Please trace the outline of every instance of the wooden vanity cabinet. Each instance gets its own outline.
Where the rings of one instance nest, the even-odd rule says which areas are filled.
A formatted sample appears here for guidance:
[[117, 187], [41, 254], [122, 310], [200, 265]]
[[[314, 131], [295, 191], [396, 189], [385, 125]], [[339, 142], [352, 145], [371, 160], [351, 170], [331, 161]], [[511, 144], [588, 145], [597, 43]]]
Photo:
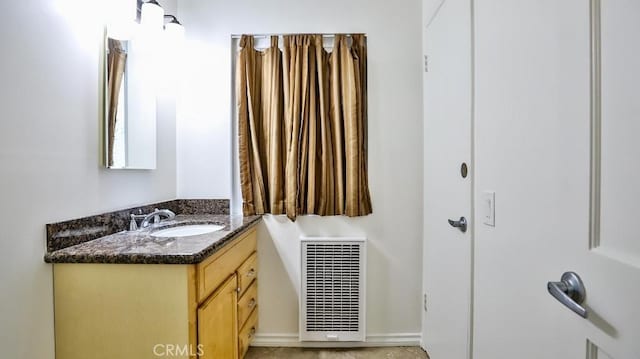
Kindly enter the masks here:
[[257, 277], [256, 228], [251, 228], [200, 263], [191, 265], [159, 264], [53, 264], [56, 359], [75, 359], [150, 358], [165, 357], [189, 359], [243, 359], [255, 333], [257, 322]]
[[204, 354], [199, 357], [205, 359], [232, 358], [244, 358], [248, 341], [244, 336], [241, 344], [239, 340], [239, 333], [248, 329], [253, 336], [258, 320], [249, 321], [251, 312], [257, 314], [257, 266], [256, 237], [255, 230], [241, 239], [231, 247], [219, 251], [201, 263], [197, 265], [198, 291], [198, 344], [202, 345]]

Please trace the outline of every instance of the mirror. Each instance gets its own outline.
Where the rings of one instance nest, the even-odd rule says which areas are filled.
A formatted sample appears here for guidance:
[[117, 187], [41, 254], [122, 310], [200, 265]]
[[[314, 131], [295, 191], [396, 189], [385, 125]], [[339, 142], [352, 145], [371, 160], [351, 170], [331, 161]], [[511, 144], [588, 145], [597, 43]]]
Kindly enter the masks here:
[[129, 40], [121, 40], [110, 38], [105, 33], [104, 102], [105, 164], [107, 168], [116, 169], [156, 169], [156, 96], [154, 83], [155, 79], [153, 60], [153, 53], [144, 37], [135, 37]]

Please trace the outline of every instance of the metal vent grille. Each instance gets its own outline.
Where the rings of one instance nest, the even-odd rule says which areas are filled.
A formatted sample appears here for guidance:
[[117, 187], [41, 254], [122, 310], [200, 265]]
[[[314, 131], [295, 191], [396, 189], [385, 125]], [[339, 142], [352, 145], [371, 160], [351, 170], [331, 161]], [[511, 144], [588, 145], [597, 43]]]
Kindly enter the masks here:
[[303, 306], [302, 311], [301, 340], [328, 340], [345, 341], [364, 340], [363, 320], [364, 294], [363, 288], [364, 264], [364, 241], [325, 239], [326, 240], [303, 241], [302, 247], [303, 269], [302, 302]]

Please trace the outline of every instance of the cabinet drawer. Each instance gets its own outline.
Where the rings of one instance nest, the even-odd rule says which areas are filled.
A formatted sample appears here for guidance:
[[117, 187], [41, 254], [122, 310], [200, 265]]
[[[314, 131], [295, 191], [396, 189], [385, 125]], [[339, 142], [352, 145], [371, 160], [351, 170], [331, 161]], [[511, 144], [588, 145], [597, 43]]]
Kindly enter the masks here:
[[202, 303], [226, 278], [235, 273], [237, 269], [252, 253], [256, 251], [256, 229], [254, 228], [243, 234], [237, 239], [227, 245], [202, 262], [197, 265], [197, 291], [198, 303]]
[[249, 317], [247, 321], [240, 331], [238, 341], [239, 349], [238, 347], [239, 358], [244, 358], [251, 342], [256, 332], [258, 316], [257, 315], [257, 310], [253, 310]]
[[238, 276], [239, 294], [241, 297], [251, 284], [253, 280], [257, 278], [257, 254], [255, 251], [238, 269]]
[[248, 318], [252, 312], [257, 306], [257, 281], [254, 281], [239, 300], [238, 303], [238, 327], [242, 327], [242, 326]]

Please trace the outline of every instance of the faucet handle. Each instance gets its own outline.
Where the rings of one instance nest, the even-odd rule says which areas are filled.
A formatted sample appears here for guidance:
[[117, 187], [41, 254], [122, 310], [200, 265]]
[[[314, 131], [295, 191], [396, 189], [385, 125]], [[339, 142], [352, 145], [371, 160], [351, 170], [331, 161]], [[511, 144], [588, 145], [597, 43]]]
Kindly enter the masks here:
[[137, 225], [136, 215], [134, 214], [130, 214], [131, 220], [130, 219], [129, 229], [130, 231], [134, 231], [138, 229], [138, 223]]
[[[160, 223], [161, 219], [160, 220], [160, 216], [161, 215], [157, 214], [153, 217], [153, 223], [156, 224]], [[154, 208], [154, 213], [156, 213], [160, 211], [158, 208]]]

